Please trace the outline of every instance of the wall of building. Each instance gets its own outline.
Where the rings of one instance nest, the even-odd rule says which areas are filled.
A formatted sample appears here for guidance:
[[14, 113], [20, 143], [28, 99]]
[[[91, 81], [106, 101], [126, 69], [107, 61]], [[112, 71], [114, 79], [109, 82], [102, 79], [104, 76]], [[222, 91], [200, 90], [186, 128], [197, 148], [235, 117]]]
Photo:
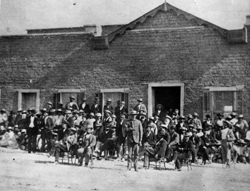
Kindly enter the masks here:
[[[16, 89], [41, 89], [41, 106], [44, 106], [46, 102], [53, 99], [53, 94], [58, 89], [72, 88], [77, 89], [86, 89], [86, 94], [88, 98], [88, 102], [92, 103], [93, 97], [100, 89], [121, 88], [130, 88], [130, 107], [134, 106], [138, 97], [142, 97], [147, 105], [148, 82], [183, 82], [185, 86], [185, 100], [184, 113], [187, 114], [196, 111], [202, 115], [202, 88], [208, 86], [226, 86], [245, 85], [244, 98], [244, 114], [250, 120], [249, 88], [250, 84], [250, 45], [246, 44], [229, 45], [224, 37], [216, 31], [204, 26], [199, 26], [193, 21], [189, 21], [182, 15], [178, 16], [172, 12], [168, 13], [158, 12], [154, 17], [141, 24], [137, 25], [133, 30], [128, 30], [124, 35], [116, 37], [110, 44], [109, 50], [93, 50], [91, 46], [92, 34], [38, 35], [33, 35], [9, 37], [0, 37], [0, 69], [1, 107], [8, 109], [17, 109], [17, 94]], [[171, 21], [166, 22], [171, 17]]]

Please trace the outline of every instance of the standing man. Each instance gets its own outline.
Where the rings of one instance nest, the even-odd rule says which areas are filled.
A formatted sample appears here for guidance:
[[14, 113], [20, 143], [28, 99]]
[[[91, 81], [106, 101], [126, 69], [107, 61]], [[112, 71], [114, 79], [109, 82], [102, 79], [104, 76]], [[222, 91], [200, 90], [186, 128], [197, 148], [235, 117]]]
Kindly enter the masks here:
[[66, 104], [65, 109], [68, 110], [72, 110], [70, 111], [75, 110], [79, 110], [79, 108], [76, 102], [75, 101], [75, 97], [74, 96], [70, 96], [69, 100], [70, 99], [71, 100], [67, 103]]
[[142, 98], [141, 98], [137, 100], [138, 102], [138, 103], [134, 108], [135, 112], [136, 110], [138, 114], [140, 111], [145, 111], [143, 112], [147, 113], [147, 108], [146, 107], [142, 102]]
[[47, 105], [47, 109], [46, 107], [48, 114], [52, 108], [52, 104], [53, 106], [52, 102], [48, 102]]
[[199, 116], [196, 112], [194, 112], [193, 117], [193, 121], [192, 121], [195, 129], [199, 128], [197, 127], [202, 127], [202, 125], [200, 119], [198, 119], [198, 115]]
[[100, 113], [102, 113], [102, 108], [100, 104], [99, 106], [99, 98], [97, 97], [95, 97], [95, 99], [94, 103], [91, 107], [91, 112], [95, 114]]
[[139, 154], [139, 146], [141, 146], [142, 139], [143, 133], [142, 125], [140, 121], [136, 119], [137, 112], [136, 111], [132, 111], [131, 114], [131, 119], [126, 123], [125, 127], [127, 135], [128, 151], [128, 167], [127, 165], [128, 170], [131, 170], [132, 162], [132, 153], [134, 153], [134, 165], [135, 171], [138, 171], [138, 165], [137, 165]]
[[82, 110], [87, 114], [89, 114], [90, 110], [89, 106], [86, 102], [87, 99], [85, 95], [84, 96], [82, 99], [82, 102], [79, 107], [80, 110]]
[[240, 125], [239, 126], [239, 131], [240, 139], [245, 139], [246, 137], [246, 133], [248, 130], [249, 126], [246, 120], [244, 120], [244, 117], [241, 113], [238, 117], [238, 120], [236, 124]]
[[117, 102], [117, 106], [115, 108], [115, 115], [117, 116], [117, 120], [120, 120], [120, 116], [124, 114], [125, 115], [129, 114], [128, 113], [128, 110], [125, 106], [125, 101], [122, 101], [122, 102], [118, 100]]
[[104, 111], [109, 110], [113, 115], [113, 108], [111, 104], [112, 102], [113, 101], [109, 98], [107, 101], [106, 105], [104, 107]]
[[36, 142], [39, 126], [38, 128], [39, 124], [37, 117], [35, 115], [36, 112], [35, 109], [33, 109], [31, 110], [31, 114], [27, 119], [27, 126], [28, 142], [28, 153], [35, 152], [36, 150]]

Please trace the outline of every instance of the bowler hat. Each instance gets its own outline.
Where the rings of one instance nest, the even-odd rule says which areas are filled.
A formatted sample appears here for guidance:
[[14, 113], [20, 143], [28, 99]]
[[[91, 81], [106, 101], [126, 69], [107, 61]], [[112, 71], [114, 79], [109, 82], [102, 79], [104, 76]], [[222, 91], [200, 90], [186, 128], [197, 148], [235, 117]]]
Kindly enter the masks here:
[[121, 101], [122, 104], [125, 104], [125, 101]]
[[45, 108], [40, 109], [41, 112], [46, 112], [48, 110]]
[[79, 113], [83, 113], [84, 111], [83, 110], [79, 110]]
[[110, 98], [106, 101], [108, 102], [112, 102], [112, 100]]
[[27, 111], [25, 110], [23, 110], [22, 113], [23, 114], [27, 113]]
[[10, 126], [6, 129], [10, 130], [14, 130], [13, 127]]

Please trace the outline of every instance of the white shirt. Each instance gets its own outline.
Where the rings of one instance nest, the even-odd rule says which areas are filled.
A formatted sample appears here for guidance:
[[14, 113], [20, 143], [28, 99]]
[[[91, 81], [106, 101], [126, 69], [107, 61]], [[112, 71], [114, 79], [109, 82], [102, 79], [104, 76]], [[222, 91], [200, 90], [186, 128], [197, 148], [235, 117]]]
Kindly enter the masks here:
[[34, 118], [36, 117], [32, 116], [31, 115], [30, 120], [29, 128], [34, 128]]

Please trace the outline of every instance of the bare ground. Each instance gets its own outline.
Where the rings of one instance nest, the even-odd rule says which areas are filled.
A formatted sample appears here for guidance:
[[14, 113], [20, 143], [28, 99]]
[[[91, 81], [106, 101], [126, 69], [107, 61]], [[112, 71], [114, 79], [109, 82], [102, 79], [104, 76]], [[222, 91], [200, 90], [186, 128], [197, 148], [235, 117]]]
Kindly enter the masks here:
[[250, 165], [240, 164], [232, 165], [230, 169], [226, 168], [222, 168], [222, 164], [212, 164], [204, 166], [198, 165], [194, 165], [192, 171], [187, 171], [187, 167], [183, 167], [182, 172], [174, 171], [172, 166], [167, 166], [167, 170], [155, 170], [153, 164], [149, 170], [142, 169], [142, 163], [140, 162], [139, 172], [131, 171], [126, 171], [126, 162], [114, 161], [94, 161], [94, 169], [66, 164], [61, 164], [57, 165], [53, 164], [54, 159], [41, 154], [31, 154], [18, 150], [12, 150], [4, 148], [0, 148], [0, 191], [15, 190], [15, 191], [22, 190], [28, 191], [39, 190], [67, 191], [74, 190], [95, 190], [100, 191], [105, 190], [114, 191], [118, 190], [122, 191], [131, 190], [141, 191], [164, 190], [180, 190], [205, 191], [209, 190], [214, 191], [233, 191], [250, 190]]

